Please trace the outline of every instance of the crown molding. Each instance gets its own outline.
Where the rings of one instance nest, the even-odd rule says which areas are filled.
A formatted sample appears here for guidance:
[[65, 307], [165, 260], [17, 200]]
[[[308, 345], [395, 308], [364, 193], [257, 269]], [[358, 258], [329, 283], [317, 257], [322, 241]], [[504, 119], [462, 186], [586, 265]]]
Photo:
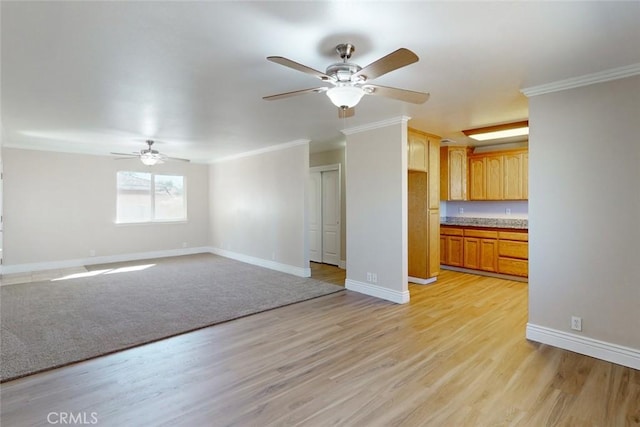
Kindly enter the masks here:
[[227, 161], [266, 153], [290, 148], [301, 145], [309, 144], [311, 140], [305, 139], [298, 139], [290, 142], [274, 145], [263, 148], [245, 152], [217, 159], [212, 160], [208, 163], [215, 163], [223, 162]]
[[364, 125], [343, 129], [341, 132], [346, 135], [349, 135], [365, 131], [372, 130], [389, 126], [397, 124], [406, 124], [412, 118], [407, 116], [401, 116], [387, 119], [381, 121], [370, 123]]
[[528, 97], [536, 96], [549, 93], [557, 92], [565, 90], [624, 78], [634, 76], [640, 74], [640, 63], [635, 63], [627, 66], [610, 69], [599, 72], [557, 81], [551, 83], [539, 85], [521, 89], [521, 92]]

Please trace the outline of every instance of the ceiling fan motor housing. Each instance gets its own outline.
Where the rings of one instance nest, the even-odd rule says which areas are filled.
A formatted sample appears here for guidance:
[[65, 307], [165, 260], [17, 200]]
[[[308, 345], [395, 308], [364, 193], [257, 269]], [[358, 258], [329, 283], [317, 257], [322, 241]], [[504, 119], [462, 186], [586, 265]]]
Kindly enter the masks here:
[[355, 83], [360, 82], [365, 80], [360, 76], [352, 80], [352, 76], [356, 73], [362, 69], [359, 65], [352, 63], [335, 63], [326, 68], [326, 73], [327, 75], [336, 79], [337, 82], [351, 82]]

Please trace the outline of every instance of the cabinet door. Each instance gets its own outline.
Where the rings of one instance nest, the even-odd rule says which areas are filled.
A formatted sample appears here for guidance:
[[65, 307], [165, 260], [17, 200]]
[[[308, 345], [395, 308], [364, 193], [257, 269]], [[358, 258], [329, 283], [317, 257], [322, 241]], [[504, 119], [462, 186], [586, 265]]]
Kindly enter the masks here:
[[486, 184], [486, 200], [503, 200], [503, 156], [499, 155], [495, 156], [487, 156], [485, 166], [486, 170], [485, 174]]
[[446, 243], [447, 257], [448, 265], [455, 266], [463, 266], [463, 237], [457, 236], [447, 236], [447, 245]]
[[480, 239], [474, 238], [464, 237], [464, 267], [472, 269], [479, 269], [480, 265], [479, 254], [480, 256]]
[[485, 157], [482, 158], [471, 158], [469, 162], [469, 199], [474, 200], [486, 200], [485, 169]]
[[427, 173], [415, 171], [408, 171], [408, 187], [407, 191], [408, 207], [408, 274], [412, 277], [423, 278], [427, 278], [428, 236], [428, 218], [426, 194], [427, 192]]
[[440, 262], [443, 266], [448, 264], [447, 255], [447, 240], [446, 236], [441, 235], [440, 238]]
[[430, 137], [428, 139], [428, 168], [429, 180], [428, 189], [429, 209], [439, 209], [440, 201], [440, 142], [436, 138]]
[[440, 228], [440, 215], [438, 209], [429, 209], [428, 252], [428, 272], [427, 270], [428, 277], [434, 277], [438, 275], [440, 271], [440, 246], [439, 242]]
[[427, 172], [427, 139], [425, 135], [413, 132], [409, 132], [408, 135], [409, 155], [408, 164], [408, 169], [413, 170]]
[[528, 166], [529, 162], [528, 157], [529, 157], [528, 152], [522, 155], [522, 176], [521, 180], [522, 186], [522, 198], [526, 200], [528, 199], [528, 180], [529, 170], [528, 172], [529, 167]]
[[497, 240], [493, 239], [480, 239], [479, 256], [479, 269], [481, 270], [495, 272], [497, 269]]
[[467, 179], [467, 161], [466, 148], [460, 147], [451, 147], [449, 153], [449, 181], [449, 196], [448, 200], [454, 200], [458, 201], [462, 200], [466, 200], [467, 187], [466, 183]]
[[504, 179], [503, 196], [505, 200], [517, 200], [523, 198], [522, 189], [523, 189], [522, 180], [523, 171], [522, 166], [523, 155], [521, 154], [505, 154], [503, 160]]

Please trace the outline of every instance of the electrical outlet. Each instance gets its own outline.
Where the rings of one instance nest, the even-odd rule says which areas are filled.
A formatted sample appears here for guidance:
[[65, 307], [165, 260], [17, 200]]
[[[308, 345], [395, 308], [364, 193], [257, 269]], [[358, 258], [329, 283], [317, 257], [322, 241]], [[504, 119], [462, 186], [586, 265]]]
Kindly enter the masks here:
[[372, 273], [372, 281], [373, 283], [377, 283], [377, 273]]
[[571, 329], [574, 330], [578, 331], [582, 331], [582, 318], [576, 316], [572, 316], [571, 319]]
[[464, 212], [464, 208], [460, 207], [458, 210], [459, 215], [460, 214], [463, 214]]
[[372, 274], [371, 272], [367, 272], [367, 280], [368, 282], [372, 282]]
[[506, 208], [505, 210], [505, 214], [507, 215], [511, 215], [511, 210], [510, 208]]
[[183, 242], [182, 245], [183, 248], [187, 248], [188, 247], [188, 243], [187, 242]]
[[96, 256], [96, 252], [95, 249], [90, 249], [89, 252], [89, 256], [92, 257]]

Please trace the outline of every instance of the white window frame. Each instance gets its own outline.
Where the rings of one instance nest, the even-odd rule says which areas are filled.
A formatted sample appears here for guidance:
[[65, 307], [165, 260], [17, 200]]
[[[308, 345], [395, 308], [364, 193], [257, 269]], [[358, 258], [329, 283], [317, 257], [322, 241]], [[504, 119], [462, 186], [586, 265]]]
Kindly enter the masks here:
[[[161, 173], [157, 173], [144, 171], [126, 170], [122, 170], [116, 172], [116, 216], [115, 223], [118, 225], [130, 225], [151, 224], [172, 223], [170, 224], [181, 223], [186, 223], [188, 219], [187, 180], [186, 176], [181, 174]], [[118, 211], [118, 200], [119, 196], [118, 175], [123, 172], [142, 174], [148, 174], [150, 177], [150, 212], [149, 219], [138, 221], [125, 221], [121, 220], [117, 217]], [[160, 176], [181, 177], [183, 182], [184, 217], [176, 219], [155, 219], [155, 207], [156, 203], [155, 198], [155, 176]]]

